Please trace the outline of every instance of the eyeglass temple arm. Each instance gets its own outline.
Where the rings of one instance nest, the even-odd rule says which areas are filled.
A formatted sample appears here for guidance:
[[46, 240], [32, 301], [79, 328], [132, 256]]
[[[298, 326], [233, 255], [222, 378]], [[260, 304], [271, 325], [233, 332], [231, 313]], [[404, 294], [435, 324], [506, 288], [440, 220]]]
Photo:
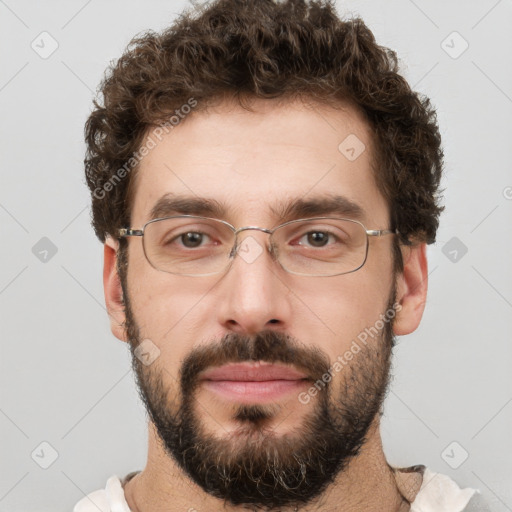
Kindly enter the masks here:
[[138, 236], [143, 236], [143, 230], [139, 230], [130, 228], [119, 228], [118, 233], [119, 237]]
[[389, 234], [395, 234], [399, 235], [399, 231], [397, 230], [389, 230], [385, 229], [387, 230], [366, 230], [367, 235], [370, 236], [381, 236]]
[[381, 236], [391, 234], [395, 234], [401, 239], [401, 243], [407, 246], [409, 246], [414, 245], [412, 241], [406, 237], [402, 236], [398, 229], [394, 229], [396, 230], [366, 230], [367, 235], [370, 236]]

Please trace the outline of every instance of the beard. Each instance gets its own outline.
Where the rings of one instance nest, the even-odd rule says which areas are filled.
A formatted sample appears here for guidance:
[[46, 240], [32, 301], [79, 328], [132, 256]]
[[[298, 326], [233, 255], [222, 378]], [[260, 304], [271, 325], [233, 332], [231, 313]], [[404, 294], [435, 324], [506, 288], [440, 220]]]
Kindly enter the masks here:
[[[337, 377], [333, 373], [333, 364], [319, 347], [308, 347], [291, 337], [273, 330], [264, 330], [253, 337], [232, 333], [190, 351], [182, 363], [177, 382], [169, 373], [166, 385], [166, 370], [155, 363], [146, 367], [133, 353], [142, 339], [130, 305], [125, 282], [123, 284], [127, 334], [132, 356], [132, 367], [136, 376], [139, 394], [166, 452], [191, 479], [207, 493], [232, 505], [250, 505], [252, 509], [275, 510], [285, 507], [298, 507], [313, 502], [360, 451], [375, 417], [380, 413], [390, 379], [391, 354], [394, 343], [392, 327], [393, 319], [385, 322], [382, 330], [358, 351], [350, 362], [344, 364]], [[203, 409], [196, 404], [200, 373], [207, 368], [234, 362], [252, 362], [256, 361], [288, 364], [305, 373], [311, 380], [310, 385], [322, 383], [322, 388], [311, 400], [310, 406], [292, 432], [279, 434], [268, 425], [275, 421], [276, 414], [286, 412], [280, 404], [234, 404], [231, 410], [237, 429], [221, 438], [206, 431], [200, 414]], [[388, 302], [388, 310], [394, 307], [395, 293], [394, 288]], [[328, 382], [324, 375], [329, 372], [334, 376]]]

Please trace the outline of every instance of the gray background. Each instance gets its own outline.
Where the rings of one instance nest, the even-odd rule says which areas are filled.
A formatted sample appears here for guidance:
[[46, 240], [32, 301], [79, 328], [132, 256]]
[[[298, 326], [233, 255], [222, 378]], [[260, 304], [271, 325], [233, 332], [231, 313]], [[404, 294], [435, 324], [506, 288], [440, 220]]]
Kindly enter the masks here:
[[[104, 486], [107, 477], [143, 468], [146, 454], [145, 412], [136, 395], [127, 347], [111, 335], [104, 306], [102, 282], [102, 249], [89, 224], [89, 199], [83, 176], [83, 128], [95, 89], [109, 61], [118, 57], [132, 36], [146, 28], [163, 29], [187, 3], [180, 1], [56, 1], [0, 0], [0, 106], [2, 111], [0, 214], [1, 231], [0, 304], [2, 319], [0, 422], [1, 444], [0, 512], [33, 511], [67, 512], [86, 493]], [[393, 465], [424, 464], [455, 479], [462, 486], [479, 487], [492, 512], [512, 511], [512, 383], [511, 378], [512, 258], [511, 226], [512, 202], [511, 143], [512, 95], [512, 2], [491, 0], [447, 2], [422, 0], [354, 1], [337, 2], [340, 13], [360, 14], [381, 43], [398, 51], [405, 76], [416, 89], [430, 96], [437, 109], [446, 152], [445, 209], [436, 245], [429, 247], [430, 283], [428, 303], [422, 325], [414, 334], [399, 339], [394, 365], [394, 376], [382, 428], [386, 454]], [[52, 38], [39, 35], [46, 30], [59, 45], [53, 54], [43, 59], [39, 53], [51, 50]], [[41, 467], [52, 462], [53, 449], [59, 456], [46, 470]]]

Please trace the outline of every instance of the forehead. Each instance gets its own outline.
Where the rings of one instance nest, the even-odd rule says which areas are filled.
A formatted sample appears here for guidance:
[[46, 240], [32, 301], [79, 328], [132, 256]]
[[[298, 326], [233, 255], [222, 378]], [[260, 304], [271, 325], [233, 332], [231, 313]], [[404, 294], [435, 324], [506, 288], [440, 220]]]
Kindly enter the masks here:
[[[210, 216], [221, 216], [226, 220], [244, 224], [281, 221], [287, 215], [299, 212], [313, 215], [319, 212], [318, 203], [325, 199], [342, 205], [339, 214], [346, 205], [347, 214], [368, 223], [378, 222], [380, 228], [387, 220], [387, 206], [376, 185], [372, 165], [372, 142], [369, 127], [358, 113], [347, 104], [340, 109], [317, 104], [306, 105], [301, 102], [278, 103], [274, 100], [255, 100], [251, 112], [233, 103], [222, 103], [205, 111], [194, 112], [167, 133], [157, 137], [151, 129], [147, 134], [156, 143], [142, 160], [136, 175], [132, 213], [132, 226], [139, 226], [151, 219], [165, 214], [169, 201], [187, 203], [191, 210], [182, 213], [208, 214], [207, 207], [213, 205]], [[194, 210], [192, 205], [206, 207], [203, 212]]]

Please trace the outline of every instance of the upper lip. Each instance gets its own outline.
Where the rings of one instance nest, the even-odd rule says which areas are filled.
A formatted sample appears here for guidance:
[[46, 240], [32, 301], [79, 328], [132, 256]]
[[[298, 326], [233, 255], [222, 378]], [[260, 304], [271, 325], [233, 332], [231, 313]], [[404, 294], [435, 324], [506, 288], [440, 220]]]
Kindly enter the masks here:
[[297, 380], [309, 378], [307, 375], [291, 367], [269, 363], [258, 362], [256, 363], [231, 363], [218, 367], [208, 369], [203, 372], [201, 376], [202, 380], [225, 381], [260, 381], [283, 380]]

